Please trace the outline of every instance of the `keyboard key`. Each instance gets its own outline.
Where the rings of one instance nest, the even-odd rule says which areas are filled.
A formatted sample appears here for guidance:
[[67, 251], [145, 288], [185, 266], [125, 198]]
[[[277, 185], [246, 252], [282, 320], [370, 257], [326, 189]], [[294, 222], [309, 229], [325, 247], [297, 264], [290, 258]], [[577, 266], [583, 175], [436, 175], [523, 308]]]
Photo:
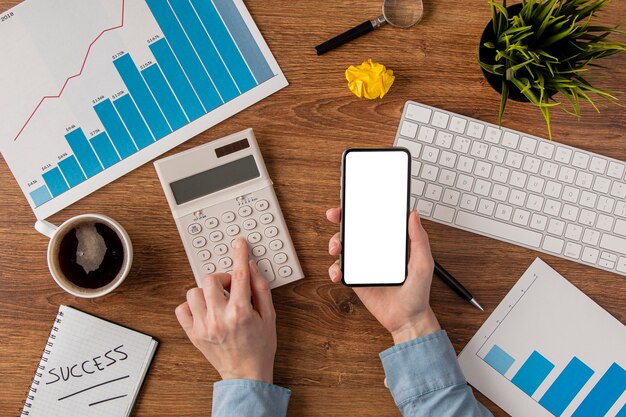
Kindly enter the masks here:
[[604, 174], [608, 163], [607, 160], [593, 156], [590, 163], [589, 168], [590, 171], [595, 172], [599, 174]]
[[589, 173], [582, 171], [578, 173], [576, 180], [576, 185], [580, 187], [590, 189], [592, 184], [593, 179], [593, 175]]
[[597, 195], [587, 191], [583, 191], [579, 202], [580, 205], [590, 208], [594, 208], [596, 203], [597, 197]]
[[596, 246], [598, 243], [600, 236], [600, 232], [592, 229], [586, 229], [583, 235], [582, 242], [589, 245]]
[[523, 191], [515, 189], [513, 189], [510, 194], [509, 201], [512, 204], [523, 208], [527, 194]]
[[464, 133], [467, 122], [467, 120], [453, 115], [450, 123], [449, 130], [458, 133], [462, 134]]
[[547, 181], [546, 186], [544, 190], [544, 194], [551, 197], [558, 198], [560, 197], [562, 186], [560, 183], [558, 183], [551, 181]]
[[626, 273], [626, 257], [620, 257], [618, 261], [616, 269], [620, 272], [625, 273]]
[[422, 163], [418, 161], [412, 161], [411, 166], [411, 176], [414, 176], [418, 178]]
[[443, 151], [439, 160], [439, 164], [446, 167], [453, 168], [456, 162], [457, 156], [456, 154], [448, 151]]
[[558, 165], [551, 162], [545, 161], [542, 166], [541, 169], [541, 174], [542, 176], [550, 178], [555, 179], [557, 175]]
[[552, 252], [556, 254], [560, 254], [562, 253], [565, 241], [562, 240], [551, 236], [546, 236], [543, 243], [542, 248], [547, 251]]
[[495, 146], [493, 146], [489, 148], [488, 160], [499, 164], [503, 163], [506, 153], [505, 149]]
[[490, 216], [492, 215], [495, 209], [495, 204], [493, 201], [485, 199], [480, 199], [477, 210], [477, 212], [485, 215]]
[[612, 262], [617, 262], [617, 255], [613, 254], [609, 252], [602, 252], [600, 257], [603, 259], [605, 259]]
[[508, 180], [509, 175], [510, 171], [509, 169], [501, 166], [495, 166], [493, 172], [492, 176], [492, 180], [496, 181], [497, 182], [506, 183]]
[[529, 179], [527, 187], [528, 190], [537, 193], [542, 193], [545, 182], [546, 181], [542, 178], [534, 176], [530, 176]]
[[491, 127], [493, 126], [488, 126], [486, 130], [484, 140], [491, 143], [495, 144], [499, 143], [502, 132], [499, 128]]
[[551, 159], [554, 152], [555, 146], [552, 144], [545, 141], [541, 141], [539, 144], [537, 151], [537, 155], [547, 159]]
[[424, 164], [422, 169], [421, 178], [422, 178], [428, 181], [435, 181], [437, 177], [439, 170], [439, 168], [435, 166], [427, 164]]
[[439, 155], [439, 149], [429, 146], [424, 146], [424, 150], [422, 154], [422, 160], [433, 163], [436, 163]]
[[525, 187], [526, 181], [528, 176], [524, 173], [516, 171], [513, 171], [510, 179], [509, 184], [516, 187], [523, 188]]
[[437, 204], [433, 213], [433, 218], [449, 223], [452, 223], [453, 217], [454, 219], [455, 210], [452, 208], [444, 206], [440, 204]]
[[439, 201], [441, 197], [441, 195], [443, 191], [442, 187], [439, 186], [434, 184], [428, 184], [425, 191], [424, 196], [432, 200]]
[[626, 239], [604, 233], [602, 236], [599, 246], [604, 249], [619, 253], [626, 256]]
[[599, 251], [596, 249], [588, 247], [585, 247], [583, 251], [581, 259], [585, 262], [592, 263], [590, 264], [594, 264], [596, 263], [598, 259]]
[[474, 192], [477, 194], [484, 196], [488, 196], [490, 192], [491, 187], [491, 183], [488, 182], [480, 179], [477, 179], [474, 188]]
[[491, 194], [491, 197], [499, 201], [506, 201], [508, 196], [509, 188], [501, 185], [499, 184], [494, 184]]
[[581, 152], [575, 151], [573, 156], [572, 163], [573, 166], [583, 169], [586, 169], [588, 165], [589, 161], [590, 158], [588, 154], [585, 154]]
[[270, 260], [265, 258], [260, 260], [257, 263], [258, 268], [264, 277], [268, 282], [272, 282], [275, 278], [275, 274], [273, 270]]
[[592, 189], [595, 191], [602, 193], [608, 193], [610, 188], [611, 180], [607, 178], [601, 177], [596, 177]]
[[508, 152], [505, 163], [506, 165], [517, 169], [521, 168], [523, 159], [523, 155], [516, 152]]
[[419, 141], [429, 143], [433, 143], [433, 142], [435, 135], [435, 129], [431, 128], [427, 126], [421, 126], [419, 129], [419, 133], [417, 139]]
[[457, 169], [464, 172], [471, 173], [473, 169], [474, 164], [474, 160], [465, 156], [461, 155], [459, 158], [459, 161], [457, 165]]
[[617, 181], [615, 181], [611, 189], [610, 194], [615, 197], [622, 199], [626, 198], [626, 183], [622, 183]]
[[582, 246], [578, 244], [572, 242], [568, 242], [565, 249], [564, 254], [566, 256], [575, 259], [579, 259], [582, 250]]
[[400, 138], [397, 141], [397, 146], [399, 147], [403, 147], [409, 150], [410, 153], [412, 158], [419, 158], [421, 149], [423, 144]]
[[528, 223], [530, 219], [530, 212], [519, 208], [514, 211], [512, 222], [524, 226], [528, 225]]
[[450, 189], [446, 189], [443, 196], [442, 202], [453, 206], [457, 206], [459, 201], [460, 196], [460, 192]]
[[435, 110], [432, 121], [432, 125], [446, 130], [448, 122], [450, 116], [446, 114]]
[[421, 196], [423, 192], [425, 186], [425, 182], [415, 179], [411, 179], [411, 194], [413, 194], [417, 196]]
[[541, 242], [542, 234], [529, 230], [525, 228], [512, 225], [512, 224], [491, 219], [463, 211], [458, 211], [455, 222], [456, 225], [478, 232], [478, 233], [496, 237], [506, 241], [515, 241], [522, 245], [538, 248]]
[[554, 159], [558, 162], [560, 162], [564, 164], [569, 164], [571, 160], [572, 155], [572, 151], [570, 149], [559, 146], [556, 151], [555, 157]]
[[511, 132], [505, 132], [502, 141], [502, 145], [509, 148], [513, 149], [517, 149], [517, 147], [519, 140], [520, 136], [518, 134]]
[[616, 263], [601, 259], [598, 261], [598, 265], [601, 267], [603, 267], [609, 269], [614, 269]]
[[618, 201], [615, 207], [615, 211], [614, 212], [617, 216], [626, 218], [626, 202], [622, 201]]
[[537, 140], [535, 139], [524, 136], [521, 141], [519, 148], [520, 151], [531, 154], [534, 154], [537, 144]]
[[473, 186], [474, 178], [463, 174], [460, 174], [458, 178], [456, 187], [463, 190], [467, 191], [471, 191]]
[[477, 203], [478, 200], [476, 196], [469, 194], [463, 194], [460, 206], [464, 209], [471, 211], [473, 211], [476, 209]]
[[[614, 219], [611, 217], [604, 214], [599, 214], [596, 226], [599, 229], [610, 232], [613, 227]], [[615, 234], [621, 234], [626, 236], [626, 230], [625, 228], [624, 233], [619, 233], [616, 226]], [[619, 218], [617, 221], [620, 222]]]
[[487, 157], [488, 145], [482, 142], [476, 141], [475, 140], [472, 144], [470, 154], [475, 157], [479, 158], [483, 158]]
[[483, 178], [490, 178], [493, 165], [489, 163], [482, 161], [476, 161], [476, 166], [474, 171], [475, 175], [476, 175]]
[[541, 210], [543, 206], [544, 198], [540, 196], [534, 194], [530, 194], [527, 200], [526, 204], [526, 208], [527, 208], [534, 211], [541, 211]]
[[460, 136], [456, 136], [454, 142], [453, 149], [458, 152], [463, 153], [467, 153], [469, 150], [470, 144], [470, 140], [467, 138]]
[[587, 226], [592, 227], [594, 226], [596, 217], [596, 213], [582, 208], [581, 213], [578, 222], [582, 224]]
[[443, 131], [438, 131], [435, 142], [436, 145], [440, 147], [444, 147], [448, 149], [451, 147], [453, 139], [453, 135], [451, 133]]
[[565, 186], [563, 191], [562, 198], [564, 200], [573, 203], [577, 203], [580, 191], [576, 188], [568, 186]]
[[482, 138], [482, 137], [485, 127], [483, 124], [478, 123], [474, 121], [470, 121], [468, 126], [467, 129], [467, 135], [474, 138], [478, 139]]
[[539, 159], [533, 157], [527, 156], [524, 161], [522, 170], [523, 169], [525, 171], [536, 174], [538, 173], [540, 168], [541, 162]]
[[413, 139], [417, 136], [416, 135], [418, 129], [418, 125], [414, 123], [404, 120], [401, 125], [400, 134], [405, 137]]
[[439, 183], [452, 187], [454, 184], [456, 177], [456, 173], [452, 171], [444, 169], [442, 169], [439, 178]]
[[563, 204], [563, 210], [561, 214], [561, 217], [567, 220], [575, 222], [578, 217], [579, 209], [578, 207], [567, 204]]
[[572, 224], [568, 224], [566, 229], [565, 236], [567, 238], [571, 240], [579, 241], [581, 239], [582, 233], [583, 228], [577, 225]]
[[434, 205], [435, 204], [431, 202], [423, 199], [419, 199], [421, 200], [418, 200], [416, 210], [423, 216], [430, 216]]
[[497, 206], [495, 214], [495, 217], [502, 220], [509, 221], [512, 215], [513, 209], [512, 207], [504, 204], [499, 203]]
[[422, 123], [428, 123], [432, 114], [432, 110], [415, 104], [410, 103], [407, 106], [405, 114], [405, 117], [412, 120]]
[[564, 182], [571, 184], [574, 182], [575, 174], [575, 170], [571, 168], [566, 166], [562, 166], [559, 171], [558, 177], [559, 181]]
[[624, 164], [619, 163], [612, 161], [610, 161], [608, 166], [607, 175], [610, 177], [615, 178], [619, 180], [622, 179], [622, 178], [624, 174], [625, 168]]
[[[626, 238], [626, 221], [619, 219], [617, 219], [615, 225], [614, 232], [619, 235], [621, 236], [625, 236]], [[609, 216], [599, 215], [602, 216], [607, 217]]]
[[546, 203], [543, 210], [544, 213], [553, 216], [558, 216], [561, 208], [561, 202], [550, 199], [547, 199]]
[[542, 215], [535, 213], [533, 213], [531, 217], [530, 226], [531, 228], [542, 231], [546, 229], [548, 218]]

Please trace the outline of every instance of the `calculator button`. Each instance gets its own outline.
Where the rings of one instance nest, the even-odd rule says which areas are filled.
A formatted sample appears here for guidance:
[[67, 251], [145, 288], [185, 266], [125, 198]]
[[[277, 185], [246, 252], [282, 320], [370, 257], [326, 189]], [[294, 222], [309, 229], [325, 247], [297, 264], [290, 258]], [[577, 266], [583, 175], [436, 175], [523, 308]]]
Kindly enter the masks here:
[[240, 230], [239, 226], [233, 224], [227, 227], [226, 232], [229, 236], [234, 236], [238, 234]]
[[227, 246], [223, 244], [216, 245], [214, 250], [217, 255], [223, 255], [228, 252], [228, 248]]
[[263, 256], [266, 252], [266, 248], [264, 246], [260, 245], [259, 246], [255, 246], [252, 250], [253, 255], [257, 257]]
[[219, 242], [223, 237], [223, 233], [220, 231], [215, 231], [210, 233], [209, 238], [212, 242]]
[[219, 223], [217, 218], [213, 217], [211, 217], [205, 221], [205, 225], [208, 229], [212, 229], [218, 226]]
[[215, 265], [212, 263], [206, 263], [208, 264], [204, 264], [201, 269], [202, 271], [208, 274], [212, 274], [216, 269]]
[[258, 243], [261, 239], [262, 237], [259, 232], [254, 232], [248, 235], [248, 241], [252, 244]]
[[198, 256], [201, 261], [206, 261], [210, 259], [211, 257], [211, 252], [207, 250], [203, 250], [199, 252], [198, 251]]
[[283, 246], [283, 242], [280, 240], [278, 239], [274, 239], [276, 240], [272, 240], [269, 245], [270, 249], [274, 250], [275, 251], [280, 250]]
[[282, 266], [278, 271], [279, 275], [284, 278], [290, 276], [292, 273], [293, 272], [291, 267], [287, 266]]
[[260, 222], [263, 224], [268, 224], [272, 222], [274, 218], [272, 214], [270, 213], [266, 213], [261, 216], [260, 217]]
[[228, 257], [224, 257], [219, 260], [218, 264], [221, 268], [225, 269], [230, 267], [231, 265], [232, 267], [232, 259]]
[[249, 206], [243, 206], [239, 208], [238, 212], [240, 216], [245, 217], [246, 217], [252, 214], [252, 208]]
[[275, 276], [271, 263], [268, 259], [262, 259], [257, 262], [257, 265], [260, 271], [266, 279], [270, 282], [274, 280]]
[[278, 264], [282, 264], [286, 262], [287, 260], [287, 256], [286, 254], [281, 252], [281, 253], [276, 254], [274, 257], [274, 261]]
[[192, 224], [188, 226], [188, 233], [192, 235], [195, 235], [201, 232], [202, 231], [202, 227], [200, 224], [196, 223], [192, 223]]
[[248, 219], [243, 222], [243, 228], [246, 230], [251, 230], [253, 229], [257, 226], [257, 222], [253, 219]]
[[266, 200], [260, 200], [256, 202], [255, 206], [257, 210], [262, 211], [268, 209], [269, 205], [268, 201]]
[[205, 237], [200, 236], [195, 238], [192, 241], [193, 246], [196, 248], [200, 248], [206, 245], [207, 241]]
[[223, 222], [229, 223], [235, 220], [235, 215], [233, 212], [229, 211], [224, 213], [223, 213], [221, 217]]
[[264, 232], [265, 236], [267, 236], [269, 239], [278, 235], [278, 230], [276, 227], [272, 226], [267, 228], [266, 228]]

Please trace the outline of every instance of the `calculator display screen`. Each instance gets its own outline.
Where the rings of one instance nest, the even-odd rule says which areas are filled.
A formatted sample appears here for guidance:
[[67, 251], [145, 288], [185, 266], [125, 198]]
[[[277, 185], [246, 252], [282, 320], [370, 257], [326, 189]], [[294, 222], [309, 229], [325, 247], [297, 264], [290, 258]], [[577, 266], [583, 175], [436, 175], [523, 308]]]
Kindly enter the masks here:
[[180, 205], [198, 198], [259, 177], [260, 174], [253, 155], [250, 155], [245, 157], [211, 169], [193, 175], [176, 181], [170, 184], [171, 189], [177, 203]]

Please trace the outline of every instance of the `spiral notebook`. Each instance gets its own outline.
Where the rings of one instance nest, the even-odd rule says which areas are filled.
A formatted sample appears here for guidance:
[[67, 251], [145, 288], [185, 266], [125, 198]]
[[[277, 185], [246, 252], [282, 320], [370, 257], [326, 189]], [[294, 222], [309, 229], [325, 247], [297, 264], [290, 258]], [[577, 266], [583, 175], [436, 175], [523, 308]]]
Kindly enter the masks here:
[[158, 344], [156, 340], [149, 336], [104, 320], [67, 306], [61, 305], [58, 312], [22, 411], [22, 416], [39, 417], [65, 417], [70, 416], [93, 417], [108, 417], [129, 416], [153, 357]]

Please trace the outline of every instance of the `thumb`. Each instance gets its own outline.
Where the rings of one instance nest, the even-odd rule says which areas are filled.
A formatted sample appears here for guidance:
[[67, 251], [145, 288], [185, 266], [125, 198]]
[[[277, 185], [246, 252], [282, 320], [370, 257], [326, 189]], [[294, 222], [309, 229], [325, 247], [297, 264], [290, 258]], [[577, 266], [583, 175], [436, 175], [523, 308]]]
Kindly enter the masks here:
[[413, 211], [410, 215], [408, 228], [410, 241], [409, 275], [416, 272], [426, 272], [427, 269], [433, 272], [434, 264], [429, 243], [428, 234], [422, 226], [417, 211]]

